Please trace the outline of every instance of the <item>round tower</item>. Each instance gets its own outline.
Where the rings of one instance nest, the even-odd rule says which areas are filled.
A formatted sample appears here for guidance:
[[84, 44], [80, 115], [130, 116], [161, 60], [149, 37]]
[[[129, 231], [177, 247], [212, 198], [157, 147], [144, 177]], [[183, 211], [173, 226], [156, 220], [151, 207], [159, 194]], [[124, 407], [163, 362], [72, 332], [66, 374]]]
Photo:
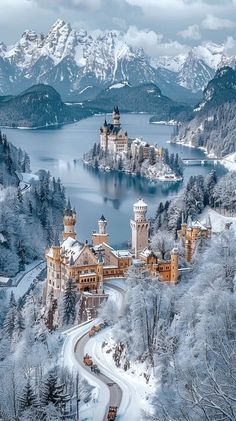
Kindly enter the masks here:
[[136, 221], [141, 222], [146, 220], [147, 206], [147, 204], [142, 200], [144, 199], [140, 199], [133, 205], [134, 219]]
[[92, 233], [92, 242], [94, 246], [100, 245], [100, 244], [104, 243], [108, 244], [108, 240], [109, 236], [107, 233], [106, 229], [107, 225], [107, 221], [103, 214], [98, 221], [98, 232], [96, 232], [96, 231]]
[[99, 232], [99, 234], [106, 234], [106, 230], [107, 222], [104, 216], [105, 215], [102, 215], [98, 222]]
[[120, 126], [120, 113], [117, 105], [115, 108], [114, 106], [112, 117], [113, 121], [113, 125], [116, 126]]
[[139, 254], [144, 249], [148, 247], [149, 233], [150, 222], [146, 218], [147, 208], [147, 204], [142, 200], [144, 199], [139, 199], [133, 206], [134, 216], [134, 220], [130, 220], [130, 224], [132, 232], [132, 250], [135, 254], [135, 258], [138, 258]]
[[68, 202], [64, 215], [64, 225], [63, 240], [67, 239], [69, 237], [76, 238], [75, 226], [77, 218], [76, 217], [76, 213], [75, 209], [72, 209], [69, 199]]

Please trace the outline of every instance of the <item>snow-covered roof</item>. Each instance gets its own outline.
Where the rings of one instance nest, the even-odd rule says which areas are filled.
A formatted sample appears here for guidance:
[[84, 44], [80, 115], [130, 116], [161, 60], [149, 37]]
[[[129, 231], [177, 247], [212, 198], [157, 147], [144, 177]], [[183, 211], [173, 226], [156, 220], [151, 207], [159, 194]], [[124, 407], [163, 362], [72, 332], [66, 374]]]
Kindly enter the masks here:
[[140, 254], [142, 256], [146, 258], [149, 257], [152, 252], [149, 248], [145, 248]]
[[131, 253], [127, 250], [113, 250], [113, 254], [117, 256], [119, 258], [130, 258], [132, 257]]
[[203, 225], [200, 221], [196, 220], [197, 221], [192, 222], [192, 228], [200, 228], [202, 230], [207, 230], [206, 226]]
[[64, 251], [64, 256], [69, 257], [71, 257], [72, 255], [74, 262], [78, 258], [81, 252], [83, 247], [78, 241], [71, 237], [68, 237], [62, 244], [61, 246]]
[[0, 276], [0, 284], [6, 284], [10, 282], [8, 281], [12, 280], [8, 277]]
[[150, 146], [147, 141], [144, 140], [139, 138], [134, 138], [136, 139], [132, 139], [132, 143], [134, 144], [144, 146], [142, 147]]
[[[70, 258], [72, 257], [74, 262], [77, 258], [78, 258], [83, 248], [83, 247], [78, 241], [71, 237], [68, 237], [67, 239], [63, 241], [61, 245], [61, 249], [63, 253], [64, 256]], [[48, 257], [53, 257], [53, 250], [54, 249], [50, 248], [47, 254]]]
[[135, 202], [133, 206], [136, 207], [145, 207], [146, 209], [147, 205], [141, 197], [136, 203]]

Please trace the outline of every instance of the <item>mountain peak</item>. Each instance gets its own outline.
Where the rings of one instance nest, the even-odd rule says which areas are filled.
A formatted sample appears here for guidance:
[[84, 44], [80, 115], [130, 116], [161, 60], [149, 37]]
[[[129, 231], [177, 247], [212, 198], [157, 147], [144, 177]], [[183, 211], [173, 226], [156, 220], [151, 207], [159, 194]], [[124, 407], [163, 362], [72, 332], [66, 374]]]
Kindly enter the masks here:
[[38, 36], [36, 32], [32, 30], [28, 30], [28, 29], [24, 31], [21, 38], [25, 38], [24, 39], [32, 42], [38, 39]]

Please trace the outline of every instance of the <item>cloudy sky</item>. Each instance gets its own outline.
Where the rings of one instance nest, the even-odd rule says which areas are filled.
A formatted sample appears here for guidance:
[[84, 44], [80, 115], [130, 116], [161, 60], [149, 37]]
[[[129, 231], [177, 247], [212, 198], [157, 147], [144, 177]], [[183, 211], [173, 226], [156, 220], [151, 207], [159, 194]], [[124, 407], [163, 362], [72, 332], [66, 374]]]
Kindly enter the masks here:
[[144, 48], [147, 53], [154, 55], [164, 54], [171, 55], [187, 50], [192, 46], [209, 40], [219, 43], [224, 43], [229, 54], [236, 52], [236, 0], [1, 0], [0, 27], [0, 40], [8, 44], [16, 41], [25, 29], [32, 29], [38, 32], [47, 33], [50, 28], [57, 18], [61, 18], [71, 23], [72, 27], [86, 29], [90, 31], [110, 29], [122, 30], [125, 34], [125, 39], [132, 45]]

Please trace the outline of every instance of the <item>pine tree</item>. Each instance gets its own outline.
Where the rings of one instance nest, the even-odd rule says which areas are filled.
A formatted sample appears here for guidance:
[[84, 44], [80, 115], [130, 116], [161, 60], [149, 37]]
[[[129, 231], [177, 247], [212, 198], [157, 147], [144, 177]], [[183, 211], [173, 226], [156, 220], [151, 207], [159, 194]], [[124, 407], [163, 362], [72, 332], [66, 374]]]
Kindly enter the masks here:
[[32, 387], [29, 381], [27, 381], [27, 382], [23, 389], [21, 394], [18, 399], [19, 412], [21, 413], [30, 407], [35, 406], [35, 408], [38, 404], [38, 401], [36, 396], [33, 391]]
[[77, 296], [75, 288], [75, 285], [72, 279], [68, 279], [66, 283], [65, 288], [63, 295], [62, 302], [62, 320], [63, 324], [67, 324], [65, 325], [71, 324], [75, 321], [76, 313], [76, 308]]
[[97, 155], [97, 146], [95, 142], [92, 150], [92, 158], [95, 158]]
[[149, 150], [149, 161], [150, 165], [154, 165], [156, 162], [156, 156], [155, 149], [154, 147], [150, 147]]
[[11, 338], [12, 338], [14, 332], [17, 315], [17, 307], [14, 294], [12, 291], [10, 297], [8, 311], [5, 318], [4, 323], [4, 331], [7, 336]]
[[59, 384], [58, 382], [58, 378], [55, 371], [51, 371], [46, 378], [42, 385], [40, 403], [44, 406], [46, 406], [51, 403], [57, 407], [61, 408], [62, 410], [66, 407], [65, 406], [69, 399], [68, 395], [64, 392], [64, 384]]
[[143, 147], [141, 144], [138, 151], [138, 163], [141, 164], [142, 164], [144, 160], [144, 156]]
[[169, 165], [169, 161], [170, 163], [169, 158], [169, 153], [168, 148], [165, 148], [163, 152], [163, 157], [165, 164]]
[[16, 310], [14, 325], [14, 330], [13, 334], [15, 341], [19, 340], [20, 337], [22, 332], [24, 331], [25, 327], [25, 325], [23, 317], [21, 312], [19, 308], [17, 309]]

